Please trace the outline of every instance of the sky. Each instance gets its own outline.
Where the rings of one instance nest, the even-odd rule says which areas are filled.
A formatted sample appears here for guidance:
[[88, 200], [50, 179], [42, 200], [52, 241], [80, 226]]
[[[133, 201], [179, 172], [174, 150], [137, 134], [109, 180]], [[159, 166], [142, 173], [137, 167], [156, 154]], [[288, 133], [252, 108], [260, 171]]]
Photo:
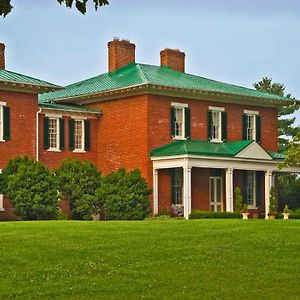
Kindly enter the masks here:
[[[287, 91], [300, 100], [300, 33], [300, 1], [292, 0], [169, 0], [109, 0], [110, 4], [95, 11], [91, 2], [85, 15], [80, 14], [75, 8], [69, 9], [59, 5], [56, 0], [12, 0], [13, 9], [12, 13], [0, 21], [0, 42], [6, 43], [6, 69], [42, 79], [60, 85], [65, 85], [107, 72], [107, 42], [116, 37], [127, 39], [136, 44], [136, 62], [158, 65], [160, 64], [159, 52], [166, 47], [180, 49], [186, 53], [186, 72], [229, 83], [250, 87], [264, 76], [272, 77], [274, 82], [284, 83]], [[300, 124], [300, 113], [296, 113], [297, 123]]]

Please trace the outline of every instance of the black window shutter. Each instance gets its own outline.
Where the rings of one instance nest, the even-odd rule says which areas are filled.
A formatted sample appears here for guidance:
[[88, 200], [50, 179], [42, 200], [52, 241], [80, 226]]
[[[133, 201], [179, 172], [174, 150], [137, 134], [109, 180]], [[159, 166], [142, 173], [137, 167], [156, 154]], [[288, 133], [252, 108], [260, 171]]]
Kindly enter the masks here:
[[7, 141], [8, 140], [10, 140], [10, 108], [6, 106], [3, 106], [3, 126], [4, 124], [3, 131], [3, 139]]
[[260, 144], [261, 142], [261, 117], [258, 115], [256, 115], [256, 142]]
[[256, 207], [260, 207], [261, 205], [261, 188], [262, 172], [257, 171], [256, 174]]
[[208, 111], [208, 120], [207, 118], [208, 122], [207, 124], [208, 132], [208, 140], [211, 140], [212, 138], [212, 111]]
[[70, 150], [74, 150], [75, 148], [75, 138], [74, 133], [75, 125], [75, 121], [72, 119], [70, 119], [69, 122], [69, 148]]
[[191, 123], [190, 118], [190, 108], [186, 107], [185, 110], [185, 138], [190, 139], [190, 128], [191, 124], [189, 123]]
[[49, 119], [48, 117], [44, 117], [43, 120], [43, 129], [44, 149], [48, 149], [49, 147]]
[[59, 119], [60, 136], [60, 144], [59, 146], [60, 150], [64, 150], [65, 148], [65, 120], [62, 118]]
[[85, 139], [85, 151], [89, 151], [91, 149], [90, 136], [90, 122], [89, 120], [85, 120], [84, 123]]
[[247, 140], [247, 114], [243, 114], [242, 117], [242, 140]]
[[222, 118], [221, 116], [222, 122], [222, 140], [225, 141], [227, 140], [227, 112], [222, 112]]
[[170, 118], [170, 125], [171, 137], [175, 137], [175, 107], [171, 107]]
[[248, 205], [247, 200], [247, 184], [248, 180], [247, 175], [247, 171], [242, 171], [243, 183], [242, 193], [243, 197], [243, 205], [246, 204]]

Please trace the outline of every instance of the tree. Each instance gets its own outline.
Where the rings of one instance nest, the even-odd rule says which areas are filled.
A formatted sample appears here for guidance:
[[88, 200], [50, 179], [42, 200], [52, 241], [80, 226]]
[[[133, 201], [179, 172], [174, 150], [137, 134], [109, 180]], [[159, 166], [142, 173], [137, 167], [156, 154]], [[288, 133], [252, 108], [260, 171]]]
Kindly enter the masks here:
[[[72, 8], [75, 1], [75, 6], [79, 12], [80, 11], [83, 14], [87, 13], [86, 12], [86, 7], [89, 0], [58, 0], [56, 1], [60, 4], [65, 4], [66, 7], [71, 8]], [[11, 0], [0, 0], [0, 16], [6, 17], [5, 16], [12, 12], [13, 7], [11, 4]], [[108, 5], [110, 1], [106, 0], [91, 0], [94, 4], [95, 10], [104, 5]]]
[[[278, 137], [279, 147], [279, 151], [284, 152], [286, 151], [290, 140], [294, 138], [297, 134], [299, 130], [299, 126], [294, 126], [295, 117], [284, 117], [292, 114], [299, 109], [300, 105], [295, 103], [291, 101], [290, 105], [283, 106], [279, 112], [278, 128], [278, 132], [279, 138]], [[271, 94], [292, 99], [291, 94], [285, 94], [285, 86], [280, 83], [273, 83], [271, 78], [263, 77], [263, 79], [257, 83], [252, 84], [257, 90]]]
[[81, 162], [78, 160], [69, 159], [63, 161], [60, 167], [55, 172], [58, 180], [60, 191], [66, 193], [70, 207], [73, 213], [73, 218], [80, 219], [91, 219], [93, 215], [98, 214], [102, 203], [99, 199], [96, 192], [101, 186], [101, 177], [100, 173], [92, 163], [88, 161]]
[[290, 142], [289, 141], [288, 147], [286, 153], [284, 162], [282, 166], [286, 166], [299, 164], [300, 162], [300, 131], [299, 131], [295, 138]]
[[242, 210], [242, 203], [243, 201], [240, 188], [238, 186], [234, 189], [235, 197], [235, 212], [240, 213]]
[[147, 214], [149, 206], [149, 202], [148, 198], [151, 192], [151, 189], [149, 189], [145, 180], [141, 175], [140, 170], [136, 169], [130, 172], [127, 172], [122, 168], [116, 172], [112, 172], [103, 178], [101, 188], [96, 192], [104, 205], [105, 214], [107, 219], [114, 220], [135, 220], [144, 219]]
[[58, 210], [59, 196], [57, 184], [54, 174], [39, 162], [34, 161], [25, 156], [24, 158], [17, 157], [9, 161], [8, 165], [3, 169], [2, 180], [2, 189], [4, 193], [8, 195], [14, 214], [24, 220], [37, 220], [54, 218]]
[[[290, 140], [295, 141], [300, 140], [299, 131], [299, 126], [294, 126], [295, 117], [284, 117], [292, 114], [299, 109], [299, 104], [291, 103], [291, 105], [283, 106], [279, 112], [278, 131], [279, 136], [278, 141], [279, 150], [285, 153], [286, 157], [285, 165], [295, 163], [298, 157], [300, 162], [300, 153], [299, 144], [292, 142], [290, 145]], [[300, 206], [300, 201], [295, 200], [300, 196], [300, 185], [298, 176], [294, 174], [282, 174], [278, 176], [279, 186], [278, 206], [281, 208], [287, 203], [289, 203], [289, 207], [296, 208]], [[280, 96], [285, 96], [291, 99], [291, 94], [285, 94], [285, 88], [284, 84], [278, 83], [273, 83], [271, 78], [265, 77], [260, 81], [254, 84], [254, 86], [257, 90]]]

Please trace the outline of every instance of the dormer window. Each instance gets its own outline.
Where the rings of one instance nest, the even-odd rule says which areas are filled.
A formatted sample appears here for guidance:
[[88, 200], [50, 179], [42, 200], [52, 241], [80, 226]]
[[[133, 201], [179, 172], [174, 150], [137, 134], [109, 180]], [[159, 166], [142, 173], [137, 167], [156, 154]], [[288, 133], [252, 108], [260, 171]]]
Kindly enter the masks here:
[[227, 135], [227, 115], [224, 108], [222, 107], [209, 107], [208, 116], [208, 137], [210, 141], [215, 142], [219, 142], [226, 141]]
[[189, 109], [187, 104], [177, 103], [172, 103], [171, 110], [171, 136], [175, 139], [181, 140], [185, 139], [190, 138], [190, 109]]
[[259, 113], [258, 111], [254, 111], [244, 110], [243, 119], [243, 140], [254, 140], [258, 143], [260, 143], [261, 136], [260, 129], [260, 118]]

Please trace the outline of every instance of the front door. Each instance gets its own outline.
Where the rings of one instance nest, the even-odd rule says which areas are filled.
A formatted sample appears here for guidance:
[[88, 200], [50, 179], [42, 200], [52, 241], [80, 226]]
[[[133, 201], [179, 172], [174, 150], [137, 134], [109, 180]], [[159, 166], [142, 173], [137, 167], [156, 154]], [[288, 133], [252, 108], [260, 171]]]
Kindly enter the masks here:
[[222, 202], [222, 193], [223, 195], [222, 186], [222, 177], [210, 177], [210, 207], [211, 211], [215, 211], [215, 212], [219, 211], [223, 211]]

